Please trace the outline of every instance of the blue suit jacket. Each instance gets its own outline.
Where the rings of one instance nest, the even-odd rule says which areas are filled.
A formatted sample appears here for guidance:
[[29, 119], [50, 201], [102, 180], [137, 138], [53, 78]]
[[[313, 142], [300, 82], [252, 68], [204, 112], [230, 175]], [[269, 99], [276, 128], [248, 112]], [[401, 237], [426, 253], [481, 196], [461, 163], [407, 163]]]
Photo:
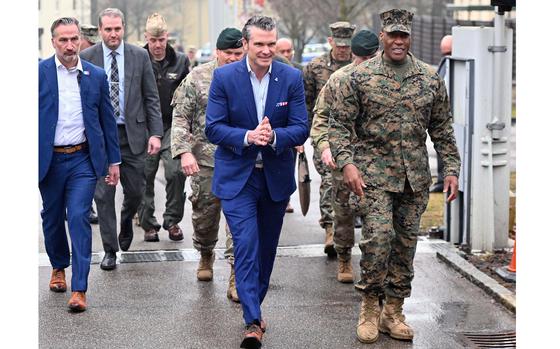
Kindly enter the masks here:
[[[104, 70], [93, 65], [84, 60], [81, 60], [84, 72], [81, 76], [80, 83], [80, 91], [82, 106], [82, 113], [89, 150], [90, 159], [97, 177], [103, 177], [107, 172], [108, 164], [121, 162], [117, 127], [110, 100], [107, 80]], [[43, 60], [39, 64], [39, 183], [44, 179], [49, 169], [52, 158], [56, 125], [58, 120], [59, 106], [58, 86], [55, 60], [53, 55], [50, 59]]]
[[305, 142], [309, 133], [307, 121], [302, 72], [285, 64], [273, 61], [264, 115], [269, 117], [272, 128], [276, 134], [276, 148], [252, 145], [244, 147], [244, 138], [247, 130], [252, 130], [259, 125], [246, 59], [215, 69], [209, 93], [206, 117], [206, 134], [210, 142], [218, 145], [215, 155], [215, 167], [212, 188], [213, 193], [219, 198], [232, 199], [239, 193], [246, 183], [254, 168], [258, 152], [261, 151], [263, 160], [265, 177], [272, 200], [279, 201], [287, 199], [296, 189], [294, 177], [294, 156], [292, 148]]

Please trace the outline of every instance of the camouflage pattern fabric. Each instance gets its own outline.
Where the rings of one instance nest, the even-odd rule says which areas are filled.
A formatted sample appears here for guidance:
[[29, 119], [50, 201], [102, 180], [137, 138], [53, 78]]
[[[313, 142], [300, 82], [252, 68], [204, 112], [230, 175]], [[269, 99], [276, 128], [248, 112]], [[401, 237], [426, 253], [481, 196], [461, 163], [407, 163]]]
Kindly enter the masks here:
[[387, 11], [380, 14], [380, 18], [382, 22], [382, 30], [386, 32], [393, 32], [398, 31], [403, 32], [409, 34], [411, 33], [412, 20], [414, 14], [406, 10], [402, 9], [395, 9]]
[[311, 126], [313, 115], [313, 109], [315, 105], [317, 97], [331, 75], [333, 73], [340, 68], [348, 65], [351, 61], [338, 62], [333, 59], [331, 53], [332, 50], [320, 56], [315, 58], [305, 66], [303, 71], [306, 102], [308, 112], [309, 124], [310, 128]]
[[351, 163], [355, 164], [361, 172], [366, 185], [394, 192], [403, 192], [407, 178], [414, 192], [420, 191], [429, 187], [431, 183], [431, 176], [426, 145], [427, 131], [444, 163], [444, 176], [459, 176], [460, 160], [452, 127], [452, 119], [445, 84], [432, 67], [418, 60], [409, 53], [411, 61], [410, 69], [405, 75], [402, 84], [397, 82], [393, 72], [383, 62], [381, 54], [359, 65], [348, 77], [343, 77], [331, 108], [329, 131], [329, 141], [333, 155], [339, 168]]
[[339, 87], [339, 80], [341, 76], [346, 75], [353, 71], [356, 66], [353, 62], [341, 68], [332, 74], [325, 85], [319, 93], [312, 112], [312, 117], [313, 119], [310, 134], [313, 146], [321, 152], [329, 147], [328, 138], [328, 131], [330, 108]]
[[[333, 171], [328, 176], [327, 181], [330, 185], [332, 193], [332, 205], [335, 249], [340, 259], [349, 260], [351, 255], [351, 249], [354, 244], [354, 213], [348, 202], [350, 192], [342, 179], [342, 174], [339, 169], [335, 170], [331, 170], [326, 167], [319, 158], [318, 161], [321, 161], [321, 167], [326, 171]], [[357, 66], [352, 63], [341, 68], [332, 74], [323, 88], [320, 92], [313, 110], [313, 120], [312, 124], [311, 135], [314, 147], [318, 151], [314, 153], [321, 154], [325, 149], [329, 147], [328, 140], [328, 128], [330, 109], [330, 102], [334, 101], [334, 96], [337, 90], [339, 77], [350, 73]]]
[[[209, 252], [213, 250], [218, 238], [221, 207], [220, 201], [211, 193], [211, 183], [213, 175], [215, 145], [211, 144], [207, 139], [204, 132], [208, 94], [214, 70], [218, 67], [215, 60], [196, 67], [181, 83], [175, 92], [172, 102], [173, 110], [173, 116], [171, 132], [171, 149], [173, 157], [177, 157], [186, 152], [192, 153], [197, 161], [200, 171], [197, 175], [191, 177], [191, 186], [192, 192], [188, 199], [192, 202], [193, 244], [198, 251]], [[224, 254], [229, 263], [233, 265], [233, 241], [226, 223], [226, 250]]]
[[367, 294], [379, 296], [384, 294], [392, 297], [403, 298], [409, 297], [411, 292], [411, 283], [414, 276], [413, 262], [416, 249], [420, 219], [427, 206], [429, 195], [428, 189], [417, 192], [394, 193], [372, 187], [365, 189], [364, 205], [368, 214], [363, 216], [363, 224], [361, 238], [359, 245], [362, 255], [360, 262], [360, 280], [354, 285], [358, 290]]
[[193, 246], [202, 253], [210, 253], [214, 248], [218, 240], [219, 225], [220, 219], [221, 205], [220, 200], [213, 195], [211, 191], [212, 180], [214, 169], [210, 167], [199, 165], [200, 171], [195, 175], [191, 177], [191, 193], [188, 198], [192, 205], [193, 242]]
[[[309, 64], [304, 67], [304, 83], [306, 102], [308, 113], [308, 120], [310, 127], [312, 126], [313, 110], [317, 97], [329, 78], [335, 71], [351, 62], [352, 61], [339, 62], [332, 59], [331, 50], [323, 55], [315, 58]], [[317, 172], [321, 175], [320, 196], [320, 205], [321, 217], [319, 222], [322, 228], [333, 224], [332, 191], [332, 180], [329, 167], [328, 169], [321, 161], [321, 152], [314, 147], [313, 161]]]
[[413, 264], [420, 218], [427, 205], [431, 179], [426, 146], [426, 131], [430, 136], [438, 153], [443, 158], [445, 175], [459, 175], [460, 161], [453, 132], [448, 98], [444, 83], [434, 69], [409, 54], [410, 67], [399, 84], [394, 73], [383, 61], [381, 54], [359, 65], [351, 74], [342, 77], [330, 114], [328, 135], [330, 147], [338, 167], [342, 169], [346, 164], [354, 164], [360, 171], [366, 186], [363, 199], [351, 194], [348, 204], [357, 210], [363, 220], [362, 237], [359, 245], [362, 252], [360, 281], [356, 285], [357, 289], [368, 294], [377, 295], [385, 294], [393, 297], [404, 298], [410, 296], [410, 285], [414, 275]]
[[347, 186], [344, 182], [342, 173], [338, 168], [332, 171], [333, 210], [334, 214], [334, 234], [333, 238], [336, 251], [340, 260], [350, 260], [351, 256], [351, 250], [353, 247], [355, 242], [354, 235], [354, 219], [355, 209], [349, 204], [349, 200], [351, 193]]
[[204, 132], [205, 127], [206, 111], [209, 90], [214, 70], [217, 68], [217, 60], [212, 61], [196, 67], [181, 83], [175, 92], [171, 103], [173, 108], [173, 113], [171, 137], [171, 146], [172, 156], [176, 157], [183, 153], [188, 152], [193, 154], [199, 165], [214, 167], [214, 154], [216, 147], [208, 141]]

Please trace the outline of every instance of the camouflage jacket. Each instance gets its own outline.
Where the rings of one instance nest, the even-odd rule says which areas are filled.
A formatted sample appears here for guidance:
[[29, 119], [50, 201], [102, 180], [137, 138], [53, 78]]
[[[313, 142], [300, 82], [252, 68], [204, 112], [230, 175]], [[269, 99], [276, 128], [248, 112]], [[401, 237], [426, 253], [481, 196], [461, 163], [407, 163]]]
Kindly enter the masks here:
[[172, 156], [176, 157], [183, 153], [188, 152], [194, 155], [199, 165], [214, 167], [214, 154], [216, 146], [210, 143], [206, 137], [205, 132], [205, 123], [208, 94], [214, 70], [217, 68], [217, 60], [200, 65], [194, 68], [181, 83], [175, 92], [171, 104], [173, 108], [173, 113], [171, 133], [171, 148]]
[[339, 88], [339, 82], [342, 77], [351, 73], [357, 65], [352, 63], [343, 67], [332, 74], [325, 85], [321, 90], [317, 98], [313, 112], [313, 119], [310, 134], [314, 146], [322, 153], [323, 150], [329, 147], [328, 138], [328, 131], [330, 107], [335, 95]]
[[[410, 55], [411, 62], [410, 69], [405, 73], [402, 85], [396, 81], [394, 72], [383, 63], [381, 54], [361, 64], [349, 75], [343, 77], [331, 108], [330, 121], [328, 134], [330, 147], [338, 167], [343, 168], [346, 164], [354, 163], [361, 172], [366, 185], [393, 192], [403, 192], [407, 177], [414, 192], [427, 189], [431, 183], [431, 176], [426, 145], [426, 130], [430, 136], [436, 150], [443, 160], [444, 168], [444, 176], [452, 175], [459, 176], [460, 160], [452, 127], [452, 118], [445, 84], [432, 67]], [[352, 139], [353, 131], [356, 138]]]
[[313, 115], [313, 110], [319, 93], [328, 80], [332, 73], [351, 62], [352, 61], [339, 62], [334, 60], [331, 54], [332, 50], [320, 56], [315, 58], [305, 66], [303, 70], [304, 80], [304, 84], [309, 126], [311, 127]]

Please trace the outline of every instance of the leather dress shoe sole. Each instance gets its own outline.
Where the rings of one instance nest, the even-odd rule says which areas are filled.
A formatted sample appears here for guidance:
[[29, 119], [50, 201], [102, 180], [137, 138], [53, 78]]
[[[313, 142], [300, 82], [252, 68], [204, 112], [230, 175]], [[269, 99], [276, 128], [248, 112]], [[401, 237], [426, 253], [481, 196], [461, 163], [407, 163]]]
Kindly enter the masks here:
[[87, 308], [78, 304], [69, 304], [68, 306], [71, 311], [74, 312], [84, 312]]
[[66, 292], [67, 288], [65, 286], [61, 285], [53, 285], [49, 287], [51, 291], [55, 292], [60, 293]]

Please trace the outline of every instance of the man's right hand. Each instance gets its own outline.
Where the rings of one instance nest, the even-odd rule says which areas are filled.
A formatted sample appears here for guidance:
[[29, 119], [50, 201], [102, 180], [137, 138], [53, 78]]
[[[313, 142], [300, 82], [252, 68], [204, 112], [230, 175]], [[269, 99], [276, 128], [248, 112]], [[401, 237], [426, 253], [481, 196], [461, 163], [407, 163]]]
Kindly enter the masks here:
[[267, 146], [272, 136], [272, 129], [268, 117], [265, 116], [259, 125], [253, 130], [248, 132], [247, 141], [249, 144], [253, 144], [261, 146]]
[[344, 182], [352, 192], [361, 197], [365, 196], [364, 195], [363, 188], [367, 187], [366, 186], [357, 167], [353, 164], [349, 164], [343, 167], [343, 174]]
[[322, 151], [321, 156], [322, 161], [324, 164], [332, 169], [336, 169], [336, 164], [333, 160], [332, 154], [330, 148], [331, 147], [328, 147]]
[[194, 157], [192, 153], [185, 152], [187, 153], [181, 153], [181, 167], [185, 175], [190, 176], [195, 174], [199, 172], [199, 166], [198, 166], [196, 158]]

